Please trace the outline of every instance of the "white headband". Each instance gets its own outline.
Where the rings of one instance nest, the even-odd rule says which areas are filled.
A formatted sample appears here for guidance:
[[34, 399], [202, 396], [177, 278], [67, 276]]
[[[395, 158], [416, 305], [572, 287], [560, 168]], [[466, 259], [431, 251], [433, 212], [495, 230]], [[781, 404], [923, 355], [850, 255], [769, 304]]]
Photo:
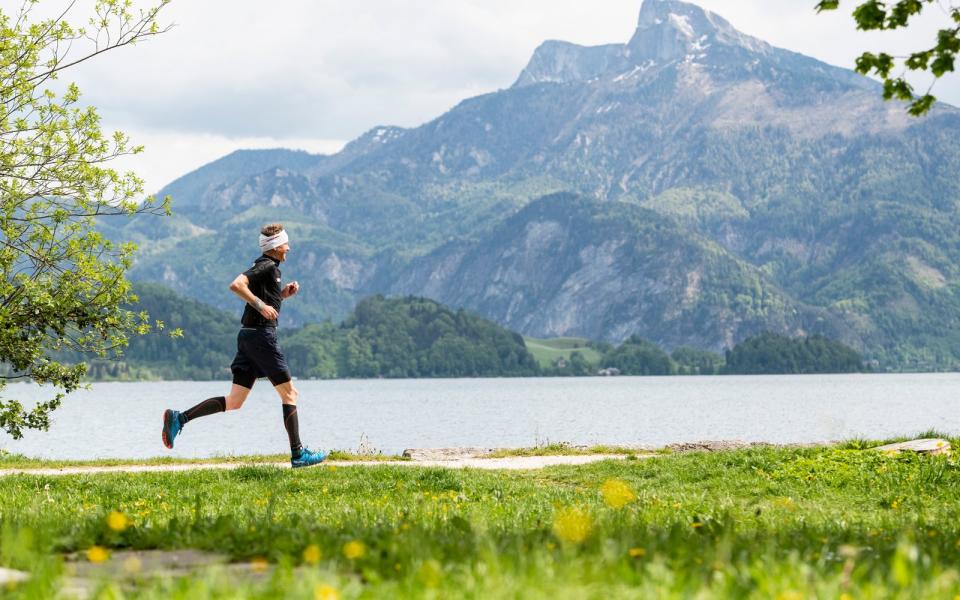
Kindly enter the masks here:
[[280, 232], [272, 236], [266, 236], [262, 234], [259, 237], [259, 246], [261, 251], [265, 253], [282, 245], [288, 243], [288, 236], [285, 230]]

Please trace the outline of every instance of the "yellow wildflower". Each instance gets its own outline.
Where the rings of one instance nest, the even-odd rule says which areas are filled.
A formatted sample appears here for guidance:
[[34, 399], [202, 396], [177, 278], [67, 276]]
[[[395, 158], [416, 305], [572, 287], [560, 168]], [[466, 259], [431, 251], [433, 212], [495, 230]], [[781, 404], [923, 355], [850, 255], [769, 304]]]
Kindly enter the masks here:
[[109, 551], [101, 546], [94, 545], [89, 548], [86, 553], [87, 558], [90, 562], [99, 563], [106, 561], [109, 557]]
[[645, 556], [646, 550], [638, 547], [634, 547], [629, 549], [628, 553], [630, 557], [637, 558]]
[[112, 511], [107, 518], [107, 524], [110, 529], [116, 532], [120, 532], [126, 529], [130, 524], [129, 518], [124, 514], [118, 511]]
[[695, 521], [691, 523], [691, 527], [695, 529], [698, 529], [702, 527], [703, 525], [703, 523], [698, 521]]
[[322, 554], [320, 548], [315, 544], [311, 544], [304, 549], [303, 554], [303, 559], [305, 563], [310, 564], [316, 564], [320, 561]]
[[318, 584], [314, 589], [314, 600], [339, 600], [340, 596], [336, 588], [328, 584]]
[[601, 485], [601, 490], [605, 503], [612, 508], [620, 508], [634, 501], [637, 497], [633, 490], [626, 482], [616, 479], [609, 479]]
[[269, 565], [268, 561], [262, 557], [255, 557], [250, 560], [250, 566], [252, 570], [256, 573], [263, 573], [268, 569]]
[[587, 538], [592, 528], [592, 524], [589, 516], [581, 510], [577, 508], [566, 508], [559, 511], [554, 519], [553, 530], [557, 537], [564, 541], [572, 543], [581, 543]]
[[366, 549], [365, 544], [361, 541], [354, 540], [345, 544], [343, 547], [343, 552], [346, 557], [351, 560], [359, 559], [365, 555]]

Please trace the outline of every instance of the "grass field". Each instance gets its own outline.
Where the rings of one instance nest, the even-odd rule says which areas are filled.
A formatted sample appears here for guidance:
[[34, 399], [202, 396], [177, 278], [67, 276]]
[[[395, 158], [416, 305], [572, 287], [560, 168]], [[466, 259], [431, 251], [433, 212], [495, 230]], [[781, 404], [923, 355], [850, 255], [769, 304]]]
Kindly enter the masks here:
[[94, 598], [385, 598], [389, 597], [550, 598], [955, 598], [960, 591], [960, 466], [954, 456], [883, 455], [855, 441], [835, 448], [761, 449], [668, 455], [524, 472], [460, 470], [383, 465], [292, 470], [252, 464], [229, 471], [39, 477], [19, 475], [0, 478], [0, 566], [29, 571], [33, 579], [5, 590], [9, 597], [49, 598], [74, 582], [67, 557], [76, 555], [85, 566], [110, 565], [109, 555], [127, 549], [196, 549], [221, 553], [235, 565], [215, 566], [187, 575], [154, 576], [133, 563], [93, 579]]
[[524, 337], [524, 341], [528, 349], [542, 367], [550, 367], [560, 358], [568, 359], [573, 351], [579, 351], [588, 362], [595, 365], [599, 363], [602, 355], [594, 349], [587, 346], [589, 340], [581, 338], [566, 337], [543, 339]]

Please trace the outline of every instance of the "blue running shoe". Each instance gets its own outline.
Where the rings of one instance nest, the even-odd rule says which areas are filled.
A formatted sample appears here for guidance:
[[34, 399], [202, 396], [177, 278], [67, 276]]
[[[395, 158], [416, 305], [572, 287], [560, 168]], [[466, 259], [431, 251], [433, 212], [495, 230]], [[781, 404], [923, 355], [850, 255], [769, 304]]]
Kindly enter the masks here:
[[163, 418], [162, 439], [164, 444], [168, 449], [172, 449], [174, 445], [174, 440], [181, 430], [182, 426], [180, 422], [180, 411], [167, 409], [164, 413]]
[[313, 452], [307, 448], [303, 448], [300, 453], [299, 457], [290, 459], [293, 468], [305, 467], [319, 464], [327, 458], [327, 454], [322, 451]]

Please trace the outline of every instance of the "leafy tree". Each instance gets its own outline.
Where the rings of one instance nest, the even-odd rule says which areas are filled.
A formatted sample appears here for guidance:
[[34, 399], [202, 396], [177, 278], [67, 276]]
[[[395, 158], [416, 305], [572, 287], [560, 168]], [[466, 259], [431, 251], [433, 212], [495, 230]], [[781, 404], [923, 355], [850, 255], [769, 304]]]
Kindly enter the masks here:
[[679, 374], [699, 374], [703, 375], [712, 374], [718, 374], [723, 365], [723, 357], [718, 354], [709, 351], [685, 347], [678, 347], [671, 354], [672, 360], [676, 363]]
[[554, 374], [562, 376], [585, 376], [592, 375], [594, 371], [593, 367], [580, 351], [575, 350], [571, 352], [568, 360], [559, 359], [555, 364], [554, 370]]
[[58, 352], [72, 351], [103, 356], [121, 351], [130, 333], [149, 330], [147, 315], [122, 308], [136, 299], [125, 276], [134, 246], [111, 244], [94, 229], [95, 219], [108, 216], [168, 211], [167, 203], [138, 203], [144, 182], [133, 173], [120, 173], [108, 165], [119, 156], [141, 151], [123, 133], [103, 134], [96, 109], [80, 105], [80, 90], [73, 84], [58, 86], [57, 80], [64, 71], [105, 52], [149, 38], [163, 31], [157, 22], [158, 13], [169, 0], [135, 14], [128, 0], [97, 0], [89, 28], [74, 28], [65, 20], [73, 2], [58, 17], [36, 20], [31, 13], [37, 0], [27, 0], [16, 15], [0, 13], [0, 250], [0, 362], [5, 366], [0, 388], [10, 379], [26, 378], [55, 387], [54, 397], [27, 410], [17, 399], [0, 399], [0, 427], [17, 439], [25, 428], [48, 428], [50, 415], [65, 395], [78, 387], [87, 365], [66, 365], [55, 358]]
[[[888, 3], [881, 0], [867, 0], [857, 5], [852, 14], [859, 30], [867, 31], [878, 30], [893, 30], [907, 27], [911, 19], [919, 14], [930, 4], [936, 9], [942, 9], [948, 20], [948, 25], [939, 30], [935, 45], [911, 53], [907, 56], [896, 57], [884, 52], [864, 52], [856, 61], [856, 70], [863, 75], [874, 73], [882, 79], [884, 87], [883, 96], [888, 100], [893, 98], [910, 102], [908, 112], [916, 117], [929, 111], [936, 99], [930, 92], [935, 82], [946, 73], [954, 71], [956, 55], [960, 52], [960, 6], [944, 6], [943, 0], [900, 0]], [[923, 95], [915, 96], [913, 87], [904, 79], [907, 71], [929, 72], [935, 79]], [[821, 0], [816, 7], [818, 12], [838, 9], [840, 0]], [[894, 73], [898, 59], [904, 64], [898, 75]]]
[[724, 372], [734, 374], [799, 374], [856, 372], [864, 370], [861, 356], [854, 350], [841, 343], [819, 335], [802, 338], [793, 338], [768, 332], [747, 339], [739, 343], [731, 350], [727, 351]]
[[605, 368], [613, 367], [619, 369], [622, 375], [670, 375], [673, 371], [673, 365], [669, 355], [653, 343], [635, 334], [629, 338], [620, 346], [612, 350], [604, 355], [601, 363]]

